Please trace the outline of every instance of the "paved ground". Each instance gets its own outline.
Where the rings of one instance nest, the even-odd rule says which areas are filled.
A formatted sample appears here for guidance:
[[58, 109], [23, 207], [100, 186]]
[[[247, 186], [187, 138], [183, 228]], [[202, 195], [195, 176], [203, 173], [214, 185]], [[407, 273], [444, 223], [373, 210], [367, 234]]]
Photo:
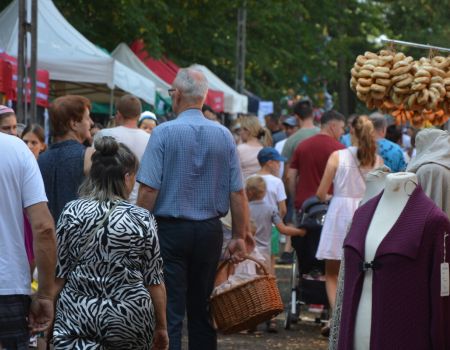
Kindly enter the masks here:
[[[320, 335], [320, 324], [317, 324], [313, 321], [316, 314], [305, 312], [301, 321], [292, 326], [291, 330], [284, 330], [283, 326], [285, 315], [281, 313], [277, 318], [278, 334], [271, 334], [264, 332], [264, 327], [260, 327], [261, 334], [253, 335], [242, 334], [230, 335], [219, 335], [218, 342], [218, 350], [243, 350], [251, 349], [255, 350], [272, 349], [295, 350], [295, 349], [308, 350], [323, 350], [327, 349], [327, 339]], [[289, 299], [289, 268], [286, 266], [277, 266], [277, 275], [279, 287], [284, 303]], [[184, 348], [187, 349], [186, 335], [184, 338]]]

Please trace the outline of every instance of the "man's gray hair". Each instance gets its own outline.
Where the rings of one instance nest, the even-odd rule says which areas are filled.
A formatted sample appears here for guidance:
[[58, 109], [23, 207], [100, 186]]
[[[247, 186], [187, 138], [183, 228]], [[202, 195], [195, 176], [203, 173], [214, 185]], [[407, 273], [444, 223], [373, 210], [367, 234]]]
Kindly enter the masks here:
[[176, 77], [172, 85], [180, 91], [186, 98], [191, 99], [204, 99], [207, 93], [208, 88], [208, 84], [207, 80], [205, 76], [201, 71], [190, 68], [181, 68], [178, 72]]
[[378, 131], [382, 131], [387, 127], [387, 123], [386, 119], [383, 114], [382, 114], [378, 112], [371, 113], [369, 117], [372, 122], [374, 126], [374, 129]]

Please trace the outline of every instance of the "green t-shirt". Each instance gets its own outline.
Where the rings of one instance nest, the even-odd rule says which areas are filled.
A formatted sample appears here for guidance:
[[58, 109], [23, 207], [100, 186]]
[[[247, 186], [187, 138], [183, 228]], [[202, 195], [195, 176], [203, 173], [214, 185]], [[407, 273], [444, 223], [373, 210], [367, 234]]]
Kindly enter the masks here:
[[319, 133], [320, 129], [316, 127], [312, 128], [300, 129], [297, 132], [292, 135], [287, 139], [282, 151], [282, 156], [286, 157], [288, 162], [290, 162], [292, 156], [299, 143], [306, 139]]

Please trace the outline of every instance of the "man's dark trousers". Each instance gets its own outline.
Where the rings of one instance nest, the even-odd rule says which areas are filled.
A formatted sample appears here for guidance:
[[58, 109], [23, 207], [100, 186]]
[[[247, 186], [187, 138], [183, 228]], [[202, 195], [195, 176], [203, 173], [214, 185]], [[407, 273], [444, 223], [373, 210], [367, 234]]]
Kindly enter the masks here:
[[167, 292], [167, 316], [170, 350], [181, 350], [182, 323], [187, 310], [189, 345], [189, 350], [217, 350], [217, 335], [211, 324], [209, 309], [209, 298], [213, 288], [216, 270], [220, 256], [223, 238], [222, 227], [219, 218], [200, 221], [157, 217], [159, 242], [164, 263], [164, 275]]

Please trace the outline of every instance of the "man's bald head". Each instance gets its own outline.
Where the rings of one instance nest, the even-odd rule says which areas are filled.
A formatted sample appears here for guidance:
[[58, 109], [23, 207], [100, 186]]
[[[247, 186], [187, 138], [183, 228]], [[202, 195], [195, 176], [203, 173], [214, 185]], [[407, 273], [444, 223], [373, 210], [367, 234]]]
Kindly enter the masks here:
[[172, 85], [180, 92], [184, 100], [187, 101], [195, 102], [199, 101], [203, 102], [206, 96], [208, 89], [208, 83], [206, 78], [204, 74], [200, 71], [190, 68], [181, 68], [178, 72], [176, 77]]

